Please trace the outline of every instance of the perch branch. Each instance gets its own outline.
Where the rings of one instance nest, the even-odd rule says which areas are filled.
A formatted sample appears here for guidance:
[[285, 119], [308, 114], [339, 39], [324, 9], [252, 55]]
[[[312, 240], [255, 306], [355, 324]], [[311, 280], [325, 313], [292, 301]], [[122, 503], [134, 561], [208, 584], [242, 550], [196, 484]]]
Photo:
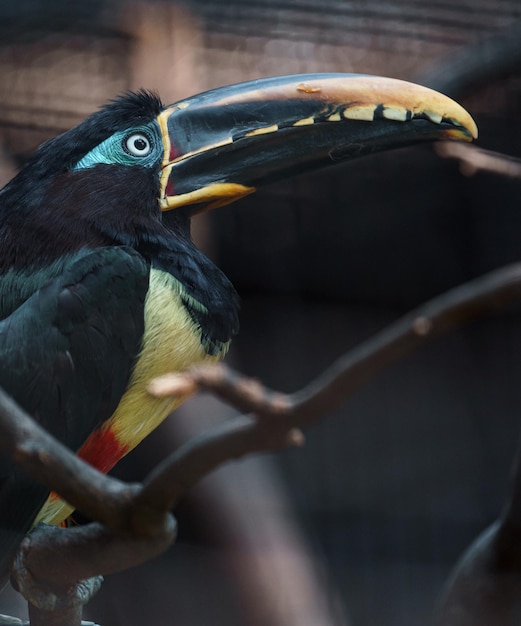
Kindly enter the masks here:
[[88, 516], [99, 521], [110, 528], [119, 528], [125, 526], [125, 507], [136, 488], [102, 474], [81, 460], [44, 430], [11, 399], [4, 391], [0, 388], [0, 451], [9, 456], [29, 474], [51, 490], [59, 492], [62, 497]]
[[148, 477], [138, 498], [166, 499], [174, 505], [188, 489], [216, 466], [230, 459], [246, 454], [302, 442], [301, 429], [320, 419], [336, 408], [358, 389], [382, 370], [427, 342], [477, 317], [499, 311], [510, 303], [521, 299], [521, 264], [515, 264], [493, 272], [454, 289], [432, 300], [385, 329], [369, 340], [340, 358], [327, 370], [303, 389], [292, 394], [277, 393], [265, 388], [256, 381], [242, 377], [223, 365], [195, 368], [188, 373], [167, 375], [150, 382], [149, 391], [159, 397], [200, 391], [210, 391], [226, 402], [242, 411], [253, 413], [259, 418], [255, 421], [244, 416], [232, 420], [190, 442], [172, 454]]
[[521, 178], [521, 159], [496, 152], [482, 149], [472, 145], [450, 143], [448, 142], [440, 142], [435, 145], [435, 149], [438, 155], [445, 158], [453, 158], [459, 161], [461, 173], [466, 176], [471, 176], [481, 171], [488, 172], [512, 178]]
[[208, 390], [242, 410], [257, 415], [237, 417], [190, 441], [168, 457], [148, 476], [142, 485], [127, 485], [113, 478], [104, 476], [86, 464], [44, 431], [0, 389], [0, 452], [9, 456], [26, 471], [49, 488], [58, 492], [75, 507], [100, 522], [73, 529], [57, 529], [57, 533], [30, 535], [26, 566], [34, 578], [59, 588], [85, 577], [125, 569], [160, 553], [174, 540], [175, 524], [169, 512], [189, 488], [222, 463], [247, 454], [303, 444], [301, 429], [323, 417], [379, 372], [426, 342], [476, 317], [496, 311], [521, 298], [521, 263], [491, 273], [438, 297], [400, 320], [339, 359], [332, 367], [302, 390], [288, 395], [270, 391], [257, 382], [244, 378], [224, 367], [195, 369], [187, 374], [163, 377], [152, 382], [149, 390], [157, 396]]

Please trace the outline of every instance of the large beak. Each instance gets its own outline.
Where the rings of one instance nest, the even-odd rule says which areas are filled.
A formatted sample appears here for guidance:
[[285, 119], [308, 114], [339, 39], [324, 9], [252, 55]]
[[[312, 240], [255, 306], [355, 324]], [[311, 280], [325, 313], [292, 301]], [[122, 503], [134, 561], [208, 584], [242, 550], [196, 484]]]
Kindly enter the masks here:
[[282, 178], [374, 152], [430, 140], [447, 139], [470, 141], [477, 136], [477, 127], [468, 113], [450, 98], [425, 87], [395, 79], [352, 74], [310, 74], [263, 79], [212, 90], [165, 108], [158, 119], [162, 131], [165, 153], [161, 178], [160, 204], [163, 211], [193, 204], [194, 212], [231, 202], [254, 191], [259, 186]]

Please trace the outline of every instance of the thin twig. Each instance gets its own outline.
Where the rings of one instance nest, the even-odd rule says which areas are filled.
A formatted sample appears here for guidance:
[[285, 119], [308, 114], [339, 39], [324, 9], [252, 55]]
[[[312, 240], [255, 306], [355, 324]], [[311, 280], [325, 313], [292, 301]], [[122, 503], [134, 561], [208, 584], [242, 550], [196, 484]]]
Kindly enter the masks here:
[[[184, 492], [219, 464], [243, 454], [280, 447], [288, 436], [287, 443], [291, 442], [291, 432], [300, 443], [300, 429], [309, 426], [335, 409], [358, 389], [387, 367], [431, 340], [477, 317], [501, 310], [510, 303], [521, 299], [521, 264], [515, 264], [493, 272], [450, 291], [422, 306], [337, 360], [329, 369], [303, 389], [293, 394], [283, 394], [271, 391], [254, 380], [241, 377], [224, 365], [195, 368], [188, 373], [167, 375], [156, 379], [149, 385], [149, 391], [159, 397], [198, 390], [210, 392], [242, 411], [253, 413], [259, 418], [256, 422], [243, 417], [232, 420], [201, 437], [193, 440], [166, 459], [147, 479], [139, 499], [150, 498], [150, 502], [164, 498], [173, 503], [177, 502]], [[265, 438], [271, 434], [274, 442]]]
[[445, 158], [453, 158], [459, 161], [461, 173], [466, 176], [472, 176], [481, 171], [488, 172], [511, 178], [521, 178], [521, 159], [500, 153], [479, 148], [473, 145], [451, 143], [449, 142], [440, 142], [435, 145], [435, 149], [438, 155]]

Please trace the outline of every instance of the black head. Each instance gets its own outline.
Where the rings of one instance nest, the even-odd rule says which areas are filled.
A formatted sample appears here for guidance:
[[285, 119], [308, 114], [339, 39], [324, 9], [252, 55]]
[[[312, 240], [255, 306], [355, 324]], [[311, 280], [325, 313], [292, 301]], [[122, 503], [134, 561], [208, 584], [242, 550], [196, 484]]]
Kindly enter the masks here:
[[109, 103], [79, 125], [42, 145], [14, 179], [0, 192], [0, 238], [6, 264], [27, 265], [36, 257], [40, 263], [80, 248], [121, 243], [139, 246], [140, 237], [147, 239], [153, 231], [162, 231], [161, 212], [157, 202], [160, 171], [164, 154], [160, 130], [156, 120], [164, 106], [156, 95], [145, 91], [126, 94]]
[[420, 86], [391, 79], [359, 75], [321, 74], [272, 78], [220, 88], [165, 107], [155, 95], [144, 91], [119, 97], [73, 129], [43, 145], [15, 179], [0, 194], [0, 244], [9, 263], [27, 263], [25, 248], [43, 258], [87, 246], [127, 244], [150, 256], [164, 236], [188, 237], [189, 216], [197, 211], [231, 202], [269, 181], [380, 150], [438, 138], [469, 140], [476, 135], [476, 126], [466, 111], [447, 97]]
[[153, 265], [174, 275], [186, 302], [199, 302], [199, 308], [189, 312], [202, 330], [202, 338], [208, 351], [219, 351], [237, 329], [237, 297], [234, 289], [224, 275], [196, 249], [189, 236], [190, 219], [186, 210], [172, 211], [166, 218], [159, 203], [161, 173], [165, 156], [165, 141], [160, 121], [164, 107], [156, 95], [145, 90], [121, 96], [102, 108], [78, 126], [42, 145], [19, 173], [0, 193], [0, 274], [24, 269], [29, 277], [35, 270], [58, 271], [60, 259], [76, 252], [101, 246], [124, 245], [134, 247]]
[[118, 97], [102, 107], [79, 125], [41, 145], [30, 160], [26, 164], [22, 172], [29, 172], [32, 179], [44, 180], [48, 178], [70, 170], [87, 154], [97, 146], [115, 134], [136, 127], [152, 124], [164, 107], [158, 95], [151, 91], [141, 90], [137, 92], [129, 92]]

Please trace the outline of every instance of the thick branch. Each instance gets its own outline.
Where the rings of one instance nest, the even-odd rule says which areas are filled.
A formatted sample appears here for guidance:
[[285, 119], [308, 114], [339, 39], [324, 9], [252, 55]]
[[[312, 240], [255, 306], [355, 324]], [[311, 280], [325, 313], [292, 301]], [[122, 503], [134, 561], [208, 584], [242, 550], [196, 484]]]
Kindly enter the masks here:
[[38, 573], [45, 572], [45, 582], [52, 581], [53, 586], [66, 589], [71, 583], [71, 571], [74, 572], [74, 580], [82, 580], [103, 574], [115, 573], [138, 565], [164, 552], [173, 542], [176, 532], [175, 520], [171, 515], [167, 533], [157, 533], [155, 538], [141, 537], [136, 533], [109, 530], [97, 521], [86, 525], [67, 528], [55, 527], [38, 528], [25, 537], [21, 547], [34, 578], [43, 578]]
[[44, 430], [31, 418], [0, 388], [0, 452], [9, 456], [28, 473], [51, 490], [57, 492], [86, 515], [101, 522], [110, 528], [119, 528], [125, 525], [125, 508], [135, 491], [135, 486], [128, 485], [116, 479], [105, 476], [77, 457]]

